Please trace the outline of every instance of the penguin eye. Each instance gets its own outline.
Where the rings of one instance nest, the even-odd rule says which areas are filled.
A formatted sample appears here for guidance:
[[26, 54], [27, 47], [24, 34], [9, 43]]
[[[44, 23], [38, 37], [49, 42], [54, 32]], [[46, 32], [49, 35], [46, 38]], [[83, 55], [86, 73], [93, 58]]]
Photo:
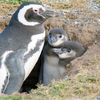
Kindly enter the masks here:
[[67, 52], [70, 53], [72, 51], [69, 49], [67, 49]]
[[36, 13], [39, 12], [39, 9], [34, 9], [35, 14]]
[[61, 34], [59, 37], [60, 38], [62, 38]]
[[34, 10], [36, 12], [39, 10]]

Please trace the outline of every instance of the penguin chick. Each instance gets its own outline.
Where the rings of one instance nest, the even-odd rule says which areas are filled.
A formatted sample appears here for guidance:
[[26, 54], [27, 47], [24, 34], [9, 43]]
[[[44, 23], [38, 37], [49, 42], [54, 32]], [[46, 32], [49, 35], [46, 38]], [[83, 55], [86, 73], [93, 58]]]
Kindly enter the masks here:
[[[83, 55], [85, 51], [85, 49], [79, 42], [73, 41], [69, 41], [65, 42], [61, 48], [53, 48], [52, 51], [57, 54], [57, 58], [59, 59], [57, 64], [55, 60], [55, 66], [53, 66], [52, 67], [50, 74], [52, 77], [48, 76], [52, 79], [56, 79], [55, 80], [58, 78], [59, 79], [61, 76], [66, 70], [66, 65], [70, 63], [70, 61], [72, 61], [74, 59]], [[56, 67], [57, 70], [55, 72], [51, 71], [53, 70], [53, 67]], [[58, 75], [59, 77], [59, 78], [57, 77]], [[59, 75], [60, 73], [60, 77]], [[50, 72], [50, 69], [49, 70]]]
[[55, 28], [51, 30], [48, 36], [48, 42], [46, 46], [44, 47], [41, 59], [42, 60], [41, 64], [42, 63], [40, 71], [39, 79], [39, 83], [43, 84], [42, 83], [45, 85], [48, 85], [50, 83], [54, 76], [53, 77], [51, 73], [53, 73], [57, 72], [57, 76], [55, 76], [57, 80], [61, 75], [60, 76], [60, 72], [59, 74], [57, 70], [59, 69], [55, 66], [59, 63], [59, 58], [56, 53], [55, 53], [51, 50], [55, 47], [56, 48], [58, 48], [62, 46], [64, 42], [68, 41], [68, 36], [66, 32], [62, 29], [58, 28]]
[[48, 44], [52, 47], [61, 47], [64, 42], [68, 41], [68, 35], [67, 34], [63, 29], [59, 28], [55, 28], [51, 30], [48, 36]]
[[[68, 41], [63, 44], [61, 48], [54, 48], [52, 50], [54, 53], [56, 53], [58, 56], [61, 59], [63, 60], [63, 59], [66, 59], [66, 60], [69, 63], [70, 60], [68, 60], [68, 59], [72, 59], [72, 60], [82, 55], [85, 52], [85, 48], [80, 43], [75, 41]], [[68, 59], [67, 58], [68, 58]]]
[[[56, 54], [54, 54], [51, 56], [49, 55], [48, 57], [46, 53], [44, 57], [43, 73], [43, 83], [46, 87], [50, 82], [51, 84], [51, 80], [55, 79], [55, 80], [59, 79], [66, 70], [66, 64], [71, 63], [69, 62], [76, 58], [82, 55], [85, 51], [84, 47], [79, 43], [74, 41], [69, 41], [65, 42], [62, 46], [63, 47], [58, 48], [54, 48], [50, 49]], [[47, 49], [46, 51], [50, 52], [50, 50], [48, 51]]]
[[45, 8], [42, 4], [34, 2], [26, 2], [22, 4], [13, 15], [8, 26], [6, 28], [0, 35], [0, 94], [4, 93], [7, 94], [11, 94], [17, 92], [20, 88], [26, 78], [27, 78], [31, 71], [34, 67], [40, 55], [43, 48], [44, 43], [45, 39], [45, 30], [43, 24], [46, 20], [47, 19], [50, 17], [58, 16], [59, 14], [59, 13], [53, 10], [49, 10]]

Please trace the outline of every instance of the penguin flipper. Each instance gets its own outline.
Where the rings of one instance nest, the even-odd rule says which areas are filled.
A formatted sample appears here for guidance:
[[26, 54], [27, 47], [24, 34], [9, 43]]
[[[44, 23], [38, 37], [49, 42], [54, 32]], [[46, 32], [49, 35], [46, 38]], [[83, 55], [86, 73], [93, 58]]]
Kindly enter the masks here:
[[6, 94], [11, 94], [17, 92], [20, 88], [24, 80], [25, 75], [24, 64], [23, 58], [24, 50], [20, 49], [21, 50], [17, 50], [17, 51], [10, 54], [7, 58], [5, 64], [10, 74], [9, 80], [6, 88], [4, 92]]

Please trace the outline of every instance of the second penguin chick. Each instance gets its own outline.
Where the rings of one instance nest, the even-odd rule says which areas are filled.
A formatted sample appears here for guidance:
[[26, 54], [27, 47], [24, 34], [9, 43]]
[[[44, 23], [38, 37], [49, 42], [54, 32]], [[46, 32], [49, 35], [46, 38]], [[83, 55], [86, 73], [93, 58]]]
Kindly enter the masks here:
[[66, 65], [71, 61], [76, 58], [82, 55], [85, 51], [84, 47], [78, 42], [72, 41], [68, 41], [66, 42], [65, 42], [61, 48], [52, 48], [52, 50], [56, 55], [57, 53], [57, 55], [50, 59], [49, 59], [48, 64], [46, 60], [48, 59], [45, 59], [43, 73], [43, 81], [44, 85], [47, 85], [52, 82], [50, 81], [54, 79], [56, 80], [59, 79], [66, 70]]
[[[79, 42], [73, 41], [68, 41], [66, 42], [65, 42], [61, 48], [53, 48], [52, 51], [58, 55], [59, 62], [58, 63], [57, 65], [56, 63], [56, 67], [58, 68], [59, 74], [60, 72], [62, 76], [63, 73], [65, 71], [61, 69], [66, 69], [66, 66], [69, 62], [70, 64], [70, 60], [71, 61], [74, 59], [83, 55], [85, 51], [85, 49]], [[57, 75], [55, 76], [58, 76], [57, 73], [53, 73]], [[56, 79], [56, 77], [52, 77], [55, 79]], [[53, 74], [52, 72], [51, 74]]]
[[[54, 67], [58, 64], [59, 60], [57, 54], [52, 51], [52, 50], [55, 46], [55, 48], [60, 48], [63, 44], [64, 42], [68, 41], [68, 36], [66, 32], [62, 29], [58, 28], [55, 28], [51, 30], [48, 36], [48, 42], [46, 46], [44, 47], [42, 57], [42, 63], [40, 71], [39, 83], [43, 83], [44, 85], [48, 85], [51, 81], [53, 78], [54, 76], [50, 73], [56, 73], [58, 69], [57, 67]], [[57, 79], [61, 76], [59, 72], [57, 75], [58, 76], [55, 76]]]

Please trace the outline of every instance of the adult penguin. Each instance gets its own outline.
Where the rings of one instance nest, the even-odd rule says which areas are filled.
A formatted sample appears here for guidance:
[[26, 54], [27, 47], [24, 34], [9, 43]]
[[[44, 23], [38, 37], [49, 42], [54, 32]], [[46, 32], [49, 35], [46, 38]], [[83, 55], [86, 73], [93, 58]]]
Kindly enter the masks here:
[[45, 38], [45, 30], [43, 25], [42, 24], [50, 17], [59, 15], [59, 13], [53, 10], [47, 10], [42, 4], [34, 2], [26, 2], [21, 5], [13, 15], [8, 26], [6, 28], [0, 35], [0, 94], [4, 93], [7, 94], [11, 94], [19, 90], [23, 82], [28, 76], [31, 71], [34, 67], [40, 55], [44, 44]]

